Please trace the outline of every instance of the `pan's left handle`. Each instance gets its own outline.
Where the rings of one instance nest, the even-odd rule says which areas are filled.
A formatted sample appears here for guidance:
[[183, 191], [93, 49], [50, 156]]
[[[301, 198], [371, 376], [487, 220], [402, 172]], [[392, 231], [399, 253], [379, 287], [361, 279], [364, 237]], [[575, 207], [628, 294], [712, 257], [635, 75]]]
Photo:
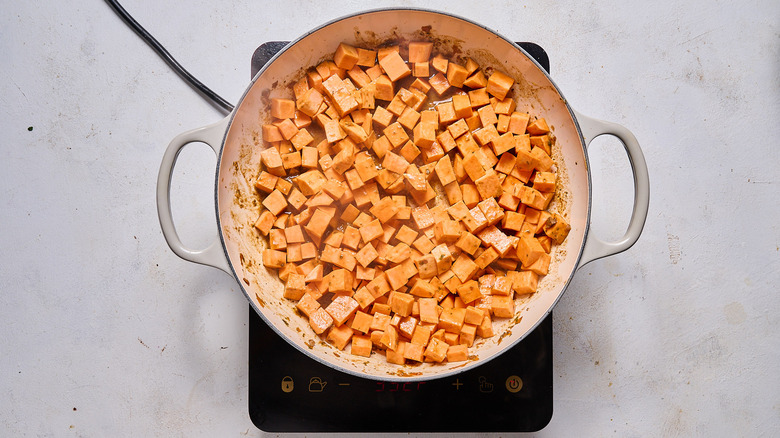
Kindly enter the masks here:
[[196, 142], [207, 143], [218, 155], [229, 121], [229, 117], [216, 123], [182, 133], [173, 139], [166, 150], [160, 168], [157, 185], [157, 209], [163, 235], [172, 251], [181, 258], [189, 261], [217, 268], [233, 276], [218, 236], [214, 236], [216, 240], [203, 250], [193, 250], [185, 247], [178, 235], [172, 217], [170, 199], [170, 188], [172, 172], [179, 154], [186, 145]]

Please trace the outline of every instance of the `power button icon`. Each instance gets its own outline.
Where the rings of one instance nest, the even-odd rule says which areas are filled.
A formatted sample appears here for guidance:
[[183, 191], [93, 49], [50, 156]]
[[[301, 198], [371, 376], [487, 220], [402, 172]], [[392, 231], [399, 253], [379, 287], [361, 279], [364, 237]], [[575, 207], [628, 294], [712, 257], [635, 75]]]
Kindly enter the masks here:
[[523, 386], [523, 382], [521, 378], [515, 375], [513, 375], [508, 377], [505, 383], [507, 390], [512, 393], [516, 393], [520, 391]]

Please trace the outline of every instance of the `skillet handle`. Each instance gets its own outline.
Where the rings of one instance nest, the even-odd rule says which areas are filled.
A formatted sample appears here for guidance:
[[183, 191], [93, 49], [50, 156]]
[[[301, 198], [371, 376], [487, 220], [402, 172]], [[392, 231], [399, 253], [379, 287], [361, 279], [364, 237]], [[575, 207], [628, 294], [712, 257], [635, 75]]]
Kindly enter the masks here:
[[641, 234], [648, 214], [650, 182], [646, 162], [638, 141], [630, 131], [621, 125], [592, 118], [575, 111], [576, 117], [582, 132], [586, 146], [589, 146], [593, 139], [601, 135], [608, 134], [617, 137], [623, 145], [627, 153], [632, 169], [634, 184], [634, 201], [632, 215], [627, 230], [622, 238], [615, 242], [605, 242], [596, 237], [592, 233], [588, 234], [580, 261], [579, 268], [592, 261], [619, 253], [628, 249], [637, 241]]
[[218, 237], [207, 248], [200, 250], [192, 250], [185, 247], [178, 235], [172, 217], [170, 201], [170, 188], [172, 172], [179, 154], [186, 145], [195, 142], [202, 142], [208, 144], [217, 155], [230, 120], [226, 118], [216, 123], [185, 132], [175, 137], [168, 146], [163, 157], [157, 181], [157, 209], [162, 232], [169, 246], [174, 253], [185, 260], [218, 268], [232, 276], [231, 270]]

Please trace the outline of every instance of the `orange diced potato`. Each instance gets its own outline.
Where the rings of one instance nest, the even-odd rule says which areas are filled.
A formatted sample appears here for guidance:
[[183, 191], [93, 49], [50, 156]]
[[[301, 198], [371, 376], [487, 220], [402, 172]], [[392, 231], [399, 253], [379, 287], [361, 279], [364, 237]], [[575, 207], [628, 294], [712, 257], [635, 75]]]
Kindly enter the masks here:
[[260, 215], [256, 222], [255, 221], [254, 226], [262, 235], [268, 235], [274, 222], [277, 218], [270, 212], [265, 209]]
[[315, 298], [309, 293], [305, 293], [300, 299], [295, 307], [308, 317], [310, 317], [321, 307]]
[[403, 358], [417, 362], [424, 362], [424, 346], [416, 344], [410, 343], [405, 343], [403, 350]]
[[[458, 344], [463, 346], [470, 347], [472, 346], [476, 337], [477, 325], [467, 324], [469, 323], [464, 323], [458, 338]], [[449, 350], [448, 353], [449, 356]]]
[[446, 332], [455, 333], [459, 333], [464, 323], [465, 315], [466, 311], [465, 308], [452, 308], [448, 309], [444, 308], [439, 316], [439, 327], [444, 329]]
[[353, 337], [352, 335], [351, 353], [358, 356], [366, 357], [370, 357], [373, 345], [370, 337], [366, 336], [362, 336], [354, 335]]
[[357, 310], [359, 306], [357, 302], [351, 297], [344, 295], [337, 295], [329, 305], [325, 309], [329, 315], [330, 315], [337, 326], [344, 324]]
[[499, 71], [494, 71], [492, 75], [488, 79], [486, 88], [489, 94], [501, 100], [505, 98], [514, 83], [514, 79]]
[[274, 216], [279, 215], [287, 206], [287, 201], [282, 193], [277, 190], [275, 190], [270, 194], [262, 201], [262, 205], [266, 207]]
[[480, 268], [471, 258], [464, 254], [461, 254], [455, 261], [452, 265], [451, 269], [454, 274], [462, 281], [460, 282], [465, 282], [472, 278], [477, 273]]
[[[456, 290], [458, 295], [465, 304], [468, 304], [482, 297], [477, 281], [470, 280], [465, 282], [460, 286]], [[465, 318], [465, 312], [464, 314], [464, 320]]]
[[319, 335], [322, 334], [329, 328], [333, 325], [333, 319], [330, 315], [325, 309], [320, 307], [309, 318], [309, 323], [315, 333]]
[[354, 333], [352, 329], [345, 325], [340, 326], [335, 326], [330, 329], [326, 338], [328, 342], [332, 344], [340, 350], [343, 350], [349, 343]]
[[469, 73], [466, 68], [457, 64], [450, 62], [447, 68], [447, 80], [451, 86], [456, 87], [462, 87], [464, 82], [468, 77]]
[[391, 52], [379, 60], [379, 64], [393, 83], [407, 76], [411, 75], [411, 71], [405, 62], [397, 52]]
[[514, 302], [512, 298], [508, 296], [492, 296], [491, 303], [491, 310], [493, 314], [497, 317], [508, 318], [514, 316]]
[[399, 338], [397, 328], [389, 324], [387, 324], [384, 329], [384, 333], [379, 342], [382, 345], [389, 350], [396, 350], [398, 346]]
[[[429, 79], [429, 83], [436, 93], [441, 96], [451, 87], [446, 77], [442, 72], [439, 72]], [[434, 66], [435, 69], [435, 63]]]
[[272, 117], [280, 119], [291, 119], [295, 117], [296, 106], [294, 101], [290, 99], [276, 98], [271, 98], [270, 112]]
[[491, 169], [487, 171], [483, 175], [474, 181], [481, 198], [485, 199], [493, 197], [500, 197], [502, 193], [502, 190], [499, 178], [497, 173]]
[[446, 356], [448, 362], [457, 362], [466, 361], [468, 358], [468, 349], [466, 345], [458, 344], [460, 345], [453, 345], [448, 348]]
[[358, 52], [356, 48], [346, 44], [340, 43], [334, 55], [333, 61], [337, 67], [345, 70], [349, 70], [353, 68], [358, 62], [359, 58]]
[[447, 351], [450, 347], [447, 343], [441, 340], [436, 338], [432, 338], [428, 344], [424, 353], [425, 358], [427, 358], [435, 362], [441, 362], [445, 360], [447, 356]]
[[545, 221], [544, 230], [545, 234], [553, 239], [557, 244], [561, 244], [565, 239], [572, 227], [567, 223], [563, 217], [556, 213], [551, 216], [552, 217]]
[[408, 48], [409, 54], [409, 62], [414, 63], [426, 63], [429, 61], [433, 47], [433, 42], [417, 41], [409, 42]]

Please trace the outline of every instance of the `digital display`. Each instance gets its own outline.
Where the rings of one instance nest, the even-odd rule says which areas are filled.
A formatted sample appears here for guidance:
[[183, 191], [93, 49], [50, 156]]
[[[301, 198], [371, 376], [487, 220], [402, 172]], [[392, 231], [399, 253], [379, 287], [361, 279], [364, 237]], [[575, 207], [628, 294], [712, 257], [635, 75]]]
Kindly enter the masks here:
[[375, 392], [408, 392], [419, 391], [427, 382], [423, 381], [417, 382], [408, 382], [404, 383], [396, 382], [385, 382], [377, 381], [376, 384]]

